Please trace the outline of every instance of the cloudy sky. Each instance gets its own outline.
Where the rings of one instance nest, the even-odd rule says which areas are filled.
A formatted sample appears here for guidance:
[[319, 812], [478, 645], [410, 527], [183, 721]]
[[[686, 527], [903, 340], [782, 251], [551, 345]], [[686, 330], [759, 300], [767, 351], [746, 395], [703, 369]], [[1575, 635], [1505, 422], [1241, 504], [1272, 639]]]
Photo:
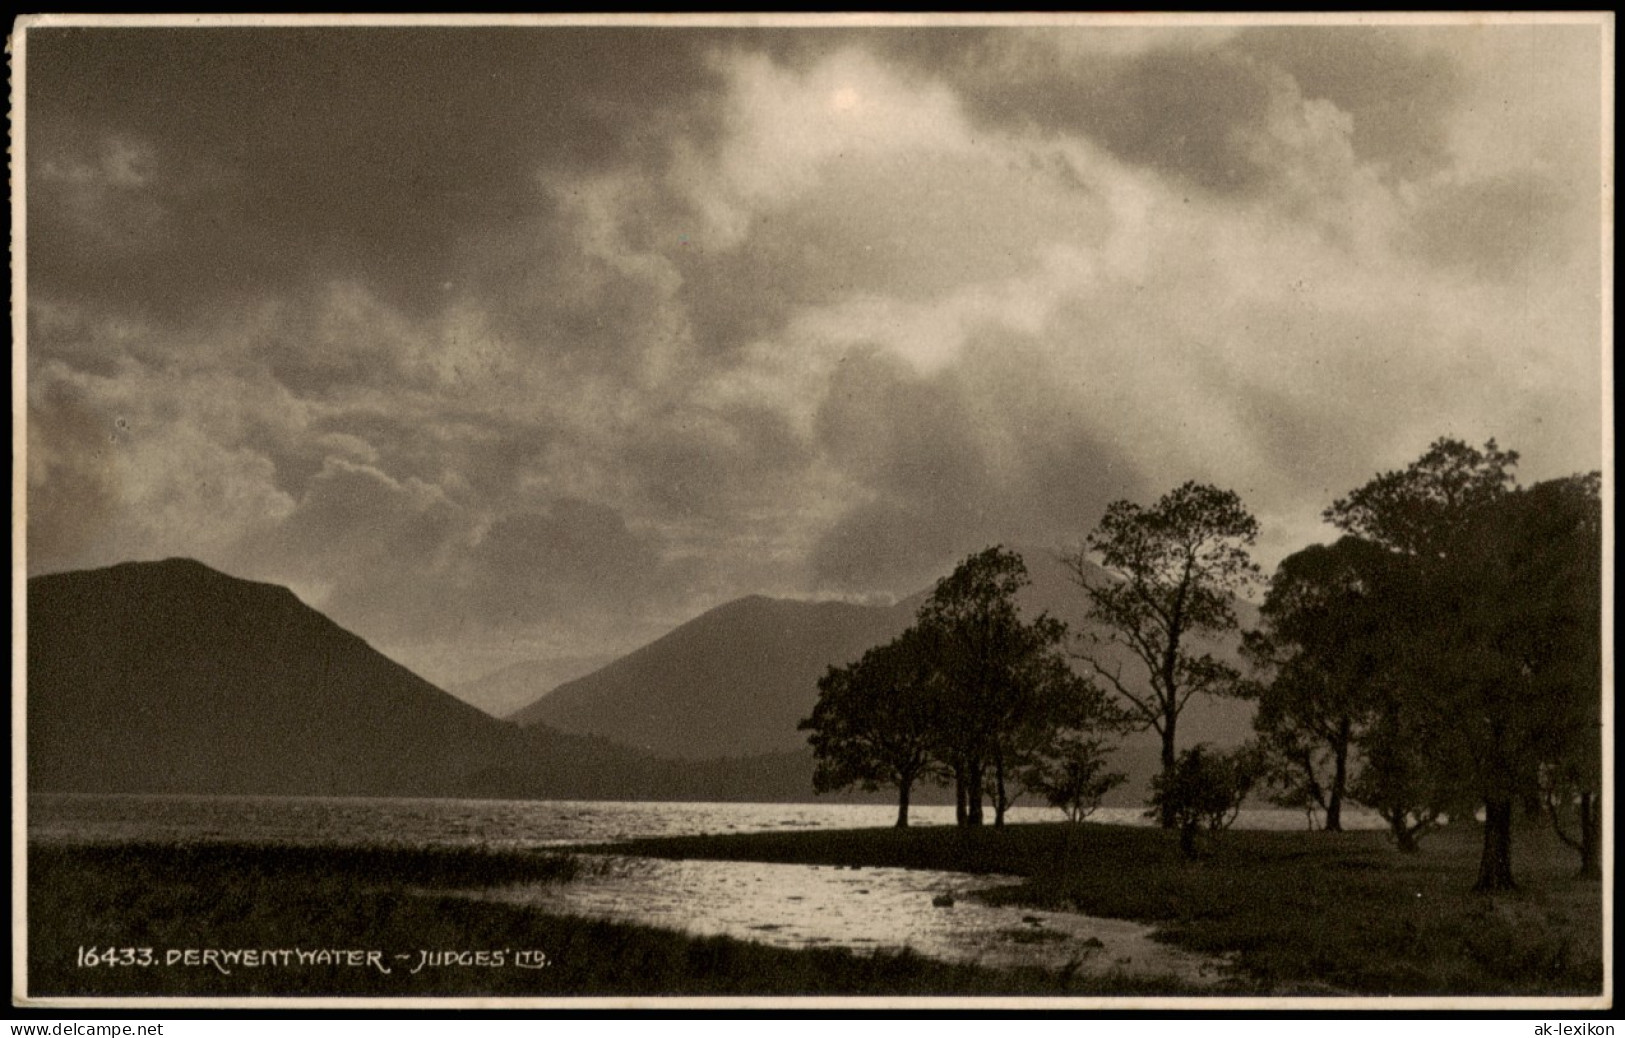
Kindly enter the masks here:
[[27, 37], [27, 547], [29, 573], [187, 554], [236, 575], [279, 582], [433, 680], [456, 681], [522, 658], [629, 649], [706, 607], [744, 593], [863, 597], [911, 592], [986, 543], [1075, 544], [1119, 496], [1147, 502], [1188, 478], [1236, 489], [1262, 521], [1264, 564], [1328, 535], [1320, 510], [1379, 470], [1402, 466], [1441, 434], [1518, 449], [1525, 482], [1601, 465], [1602, 25], [1052, 27], [39, 29]]

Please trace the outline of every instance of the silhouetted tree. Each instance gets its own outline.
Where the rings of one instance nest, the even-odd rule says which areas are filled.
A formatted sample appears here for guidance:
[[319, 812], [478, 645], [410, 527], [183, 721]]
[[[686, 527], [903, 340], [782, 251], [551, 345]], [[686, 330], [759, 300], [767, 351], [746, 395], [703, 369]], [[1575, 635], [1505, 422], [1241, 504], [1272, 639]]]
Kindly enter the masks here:
[[1480, 509], [1497, 501], [1514, 486], [1518, 453], [1501, 450], [1492, 439], [1480, 450], [1448, 437], [1435, 441], [1423, 456], [1403, 469], [1380, 474], [1325, 510], [1323, 517], [1337, 527], [1412, 559], [1439, 561], [1448, 554], [1451, 543]]
[[1436, 634], [1429, 633], [1441, 616], [1442, 597], [1461, 535], [1476, 515], [1503, 497], [1513, 485], [1517, 453], [1501, 450], [1492, 439], [1480, 450], [1454, 439], [1441, 438], [1406, 468], [1377, 475], [1323, 512], [1325, 520], [1387, 552], [1377, 622], [1384, 638], [1370, 649], [1381, 656], [1373, 723], [1359, 744], [1365, 764], [1355, 786], [1355, 797], [1385, 818], [1400, 850], [1415, 851], [1419, 837], [1449, 815], [1470, 815], [1477, 799], [1464, 787], [1461, 762], [1445, 758], [1451, 723], [1443, 714], [1435, 664]]
[[1439, 766], [1429, 753], [1432, 740], [1424, 722], [1409, 716], [1415, 703], [1392, 693], [1383, 697], [1377, 714], [1361, 737], [1360, 748], [1365, 762], [1350, 788], [1351, 798], [1377, 812], [1388, 825], [1390, 834], [1400, 852], [1417, 853], [1421, 837], [1439, 825], [1449, 807], [1460, 802], [1459, 787], [1453, 769]]
[[[1089, 615], [1107, 632], [1095, 640], [1123, 647], [1143, 665], [1148, 687], [1126, 677], [1097, 651], [1085, 651], [1081, 656], [1125, 703], [1141, 725], [1155, 729], [1161, 738], [1162, 773], [1170, 775], [1176, 763], [1176, 732], [1179, 715], [1195, 694], [1236, 694], [1241, 678], [1235, 668], [1207, 653], [1197, 653], [1192, 646], [1192, 635], [1219, 635], [1237, 628], [1234, 597], [1257, 579], [1258, 569], [1247, 553], [1258, 535], [1258, 524], [1234, 492], [1188, 481], [1147, 508], [1122, 499], [1111, 504], [1083, 548], [1065, 557], [1074, 579], [1090, 597]], [[1169, 829], [1180, 823], [1170, 807], [1160, 815], [1161, 824]], [[1097, 559], [1107, 577], [1097, 577], [1091, 563]]]
[[1589, 759], [1570, 761], [1547, 769], [1542, 775], [1541, 799], [1556, 834], [1562, 842], [1580, 854], [1579, 878], [1601, 880], [1601, 857], [1602, 795], [1600, 789], [1600, 753]]
[[918, 622], [938, 649], [937, 669], [943, 683], [938, 752], [955, 777], [958, 821], [975, 827], [984, 821], [983, 800], [987, 768], [994, 762], [1001, 729], [1020, 708], [1012, 666], [1027, 645], [1014, 596], [1029, 581], [1021, 556], [995, 545], [962, 561], [952, 573], [938, 581], [930, 598], [919, 608]]
[[1024, 561], [1015, 553], [996, 545], [966, 558], [940, 582], [918, 612], [918, 624], [934, 646], [940, 689], [938, 757], [955, 777], [959, 822], [979, 826], [984, 820], [984, 795], [992, 795], [996, 825], [1002, 825], [1018, 774], [1065, 732], [1092, 732], [1116, 719], [1101, 690], [1072, 671], [1066, 655], [1069, 633], [1064, 623], [1043, 613], [1029, 621], [1022, 617], [1015, 597], [1029, 581]]
[[1328, 795], [1326, 749], [1313, 737], [1295, 725], [1283, 723], [1282, 714], [1266, 715], [1265, 706], [1261, 704], [1253, 723], [1264, 763], [1260, 783], [1270, 790], [1269, 800], [1278, 806], [1303, 812], [1309, 829], [1316, 829], [1318, 819], [1324, 828], [1331, 830], [1333, 798]]
[[1043, 752], [1035, 754], [1020, 776], [1025, 788], [1043, 797], [1048, 804], [1063, 811], [1070, 822], [1079, 823], [1097, 810], [1106, 794], [1127, 780], [1123, 773], [1106, 771], [1108, 760], [1106, 744], [1100, 738], [1090, 738], [1075, 731], [1058, 735]]
[[1421, 658], [1423, 675], [1438, 692], [1438, 708], [1453, 723], [1438, 725], [1445, 736], [1442, 758], [1455, 761], [1485, 806], [1485, 838], [1476, 890], [1512, 890], [1511, 847], [1514, 803], [1539, 800], [1543, 777], [1566, 772], [1600, 795], [1600, 775], [1587, 765], [1600, 738], [1601, 538], [1600, 477], [1595, 474], [1545, 482], [1507, 494], [1475, 515], [1454, 540], [1451, 565], [1436, 592], [1441, 605], [1428, 629], [1432, 651]]
[[1262, 763], [1255, 746], [1244, 746], [1227, 753], [1209, 751], [1206, 744], [1199, 744], [1178, 755], [1173, 768], [1154, 777], [1152, 791], [1152, 816], [1165, 819], [1171, 817], [1180, 833], [1180, 847], [1185, 857], [1194, 858], [1197, 852], [1196, 835], [1201, 828], [1216, 832], [1229, 827], [1234, 822], [1246, 797], [1260, 775]]
[[939, 740], [941, 698], [932, 650], [923, 631], [913, 626], [889, 643], [869, 650], [857, 662], [841, 667], [830, 667], [818, 684], [819, 696], [811, 716], [801, 722], [798, 729], [810, 731], [809, 740], [815, 755], [814, 788], [821, 793], [856, 785], [871, 791], [890, 784], [898, 789], [897, 827], [907, 827], [911, 792], [915, 783], [929, 774], [933, 765], [932, 752]]
[[1390, 695], [1363, 750], [1367, 761], [1358, 796], [1366, 802], [1429, 802], [1420, 813], [1484, 806], [1485, 820], [1477, 891], [1513, 889], [1511, 850], [1514, 804], [1539, 798], [1543, 780], [1582, 760], [1596, 732], [1589, 704], [1599, 696], [1600, 510], [1596, 475], [1572, 477], [1517, 491], [1512, 472], [1518, 456], [1489, 442], [1480, 450], [1443, 438], [1406, 469], [1380, 475], [1328, 509], [1327, 519], [1388, 549], [1394, 577], [1384, 589], [1390, 630], [1406, 630], [1407, 637], [1395, 643], [1385, 685]]
[[1559, 698], [1559, 727], [1549, 759], [1540, 768], [1541, 796], [1559, 838], [1580, 854], [1580, 878], [1601, 879], [1602, 776], [1602, 733], [1601, 574], [1600, 497], [1597, 474], [1531, 487], [1531, 495], [1551, 494], [1561, 499], [1544, 509], [1545, 517], [1561, 524], [1565, 512], [1573, 517], [1573, 526], [1548, 542], [1568, 546], [1563, 557], [1547, 565], [1561, 574], [1547, 590], [1557, 592], [1546, 601], [1568, 617], [1552, 636], [1564, 646], [1550, 662], [1544, 680], [1549, 693]]
[[1376, 708], [1389, 633], [1380, 589], [1388, 552], [1373, 543], [1347, 536], [1331, 546], [1313, 545], [1284, 559], [1273, 576], [1261, 612], [1263, 627], [1244, 636], [1243, 653], [1269, 677], [1257, 687], [1259, 706], [1253, 723], [1270, 764], [1269, 781], [1277, 790], [1276, 803], [1323, 812], [1327, 831], [1341, 830], [1342, 806], [1348, 790], [1352, 749]]
[[[1550, 639], [1552, 652], [1542, 663], [1540, 680], [1544, 692], [1559, 702], [1546, 760], [1540, 766], [1541, 793], [1559, 837], [1580, 854], [1580, 877], [1601, 880], [1602, 742], [1602, 548], [1600, 474], [1592, 473], [1534, 485], [1518, 510], [1537, 528], [1525, 527], [1518, 539], [1535, 549], [1519, 558], [1519, 568], [1547, 576], [1542, 588], [1534, 637]], [[1565, 828], [1564, 800], [1573, 800], [1576, 829], [1572, 836]]]
[[1461, 536], [1476, 516], [1511, 491], [1518, 454], [1500, 449], [1492, 439], [1480, 450], [1454, 439], [1441, 438], [1407, 468], [1381, 473], [1325, 510], [1326, 521], [1387, 551], [1388, 563], [1380, 608], [1385, 630], [1395, 635], [1386, 643], [1376, 720], [1361, 746], [1365, 761], [1355, 797], [1383, 815], [1400, 849], [1414, 851], [1418, 838], [1446, 815], [1471, 814], [1476, 797], [1464, 791], [1463, 762], [1446, 756], [1456, 746], [1437, 658], [1440, 619], [1450, 608], [1445, 598]]
[[1035, 767], [1059, 759], [1077, 760], [1085, 743], [1105, 751], [1104, 734], [1122, 731], [1125, 718], [1112, 700], [1097, 684], [1075, 673], [1066, 649], [1071, 637], [1064, 623], [1044, 614], [1021, 626], [1016, 647], [1010, 658], [1011, 691], [1003, 699], [1007, 710], [996, 719], [991, 792], [995, 807], [995, 825], [1001, 824], [1016, 792], [1029, 790]]

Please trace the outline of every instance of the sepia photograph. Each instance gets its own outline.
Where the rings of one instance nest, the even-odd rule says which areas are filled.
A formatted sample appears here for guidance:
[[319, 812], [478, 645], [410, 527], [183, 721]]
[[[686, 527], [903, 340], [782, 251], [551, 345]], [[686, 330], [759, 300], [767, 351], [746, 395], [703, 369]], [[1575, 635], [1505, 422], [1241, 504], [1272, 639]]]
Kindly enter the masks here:
[[13, 1007], [784, 1008], [1610, 1010], [1613, 1000], [1613, 13], [1564, 14], [451, 16], [24, 16], [10, 34], [13, 334], [12, 999]]

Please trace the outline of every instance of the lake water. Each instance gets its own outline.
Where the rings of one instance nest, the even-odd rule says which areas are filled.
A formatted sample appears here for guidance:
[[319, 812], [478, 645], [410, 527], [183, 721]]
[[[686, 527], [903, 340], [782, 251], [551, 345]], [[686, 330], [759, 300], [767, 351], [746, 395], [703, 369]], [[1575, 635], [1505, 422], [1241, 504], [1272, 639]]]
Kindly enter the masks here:
[[[140, 840], [231, 840], [303, 844], [391, 844], [410, 846], [558, 847], [645, 837], [889, 826], [895, 819], [895, 806], [797, 802], [792, 804], [575, 801], [523, 801], [388, 798], [36, 794], [28, 797], [28, 832], [31, 840], [69, 843]], [[1305, 816], [1292, 810], [1242, 811], [1237, 828], [1303, 829]], [[911, 809], [911, 823], [918, 826], [953, 824], [952, 805], [924, 805]], [[1148, 826], [1141, 808], [1101, 808], [1090, 821]], [[1011, 823], [1061, 820], [1058, 810], [1017, 805], [1007, 816]], [[1345, 814], [1346, 827], [1382, 828], [1381, 820], [1368, 813]]]
[[[595, 855], [580, 879], [564, 884], [525, 884], [461, 892], [462, 896], [536, 906], [545, 910], [653, 925], [698, 934], [719, 934], [790, 948], [836, 946], [862, 953], [907, 947], [930, 957], [1000, 967], [1030, 965], [1104, 974], [1175, 975], [1194, 985], [1221, 981], [1228, 964], [1155, 942], [1148, 927], [1125, 921], [987, 905], [972, 897], [975, 891], [1018, 881], [1012, 877], [882, 868], [859, 869], [743, 862], [675, 861]], [[475, 846], [497, 848], [557, 848], [643, 837], [890, 826], [896, 809], [886, 805], [610, 802], [47, 794], [28, 797], [28, 832], [31, 843], [227, 840], [315, 845]], [[1301, 812], [1255, 811], [1242, 813], [1237, 826], [1278, 829], [1304, 828]], [[954, 808], [927, 804], [910, 812], [914, 825], [951, 825]], [[1093, 821], [1148, 825], [1141, 808], [1101, 809]], [[1058, 811], [1018, 806], [1008, 815], [1011, 823], [1060, 820]], [[1366, 825], [1381, 821], [1363, 814], [1353, 820]]]

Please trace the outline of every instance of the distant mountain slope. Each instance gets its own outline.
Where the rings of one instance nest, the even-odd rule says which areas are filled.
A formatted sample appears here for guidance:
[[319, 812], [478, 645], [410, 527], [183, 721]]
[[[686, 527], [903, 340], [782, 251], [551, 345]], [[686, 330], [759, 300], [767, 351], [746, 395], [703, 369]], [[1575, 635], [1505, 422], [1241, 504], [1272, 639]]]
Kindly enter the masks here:
[[816, 700], [816, 683], [828, 666], [853, 661], [869, 648], [893, 638], [913, 620], [914, 602], [883, 608], [836, 602], [789, 601], [752, 595], [717, 607], [589, 676], [567, 683], [511, 717], [520, 724], [545, 723], [570, 732], [591, 733], [664, 756], [695, 759], [804, 749], [806, 736], [795, 729]]
[[[811, 754], [795, 724], [810, 712], [824, 668], [855, 659], [911, 623], [920, 596], [890, 608], [746, 598], [719, 607], [587, 677], [567, 683], [522, 712], [525, 727], [490, 717], [392, 662], [281, 587], [235, 579], [193, 561], [176, 559], [34, 578], [28, 582], [28, 778], [34, 791], [580, 798], [790, 800], [811, 798]], [[1033, 581], [1022, 603], [1080, 624], [1084, 598], [1048, 553], [1027, 552]], [[1206, 740], [1228, 746], [1247, 736], [1249, 704], [1195, 702], [1182, 719], [1180, 746]], [[1114, 802], [1137, 803], [1156, 765], [1155, 736], [1143, 733], [1127, 740], [1116, 761], [1132, 778]]]
[[[1020, 549], [1032, 582], [1019, 599], [1027, 616], [1044, 610], [1066, 622], [1079, 635], [1099, 630], [1088, 618], [1088, 597], [1074, 580], [1072, 574], [1053, 551], [1025, 547]], [[1250, 737], [1254, 705], [1244, 701], [1203, 696], [1191, 699], [1182, 713], [1175, 733], [1181, 750], [1202, 741], [1225, 747], [1235, 746]], [[1125, 738], [1117, 766], [1131, 772], [1130, 788], [1139, 788], [1141, 771], [1145, 784], [1160, 764], [1160, 740], [1154, 731]], [[1205, 651], [1240, 667], [1239, 637], [1232, 635], [1218, 640], [1199, 638], [1192, 641], [1193, 651]], [[1120, 648], [1100, 648], [1101, 658], [1121, 665], [1124, 678], [1143, 686], [1145, 682], [1143, 663]], [[1258, 610], [1251, 603], [1239, 600], [1234, 603], [1241, 629], [1250, 629], [1258, 625]], [[1105, 571], [1094, 566], [1090, 581], [1108, 579]], [[1150, 761], [1145, 767], [1131, 765], [1130, 761]], [[1086, 643], [1080, 638], [1077, 651], [1085, 651]], [[1080, 673], [1087, 673], [1085, 664], [1077, 664]], [[1142, 743], [1153, 748], [1147, 754]]]
[[33, 578], [28, 584], [28, 776], [33, 791], [224, 793], [338, 795], [771, 799], [808, 797], [811, 765], [805, 754], [693, 763], [657, 760], [600, 739], [566, 735], [540, 725], [526, 729], [488, 717], [393, 663], [279, 586], [242, 581], [189, 560], [175, 559]]
[[[827, 667], [857, 659], [866, 649], [889, 640], [912, 622], [923, 592], [893, 607], [872, 607], [830, 602], [819, 603], [748, 597], [715, 608], [597, 672], [564, 685], [511, 717], [520, 724], [545, 723], [569, 732], [595, 734], [664, 756], [696, 758], [806, 750], [805, 734], [795, 728], [817, 701], [816, 683]], [[1021, 548], [1032, 581], [1019, 598], [1025, 615], [1047, 611], [1080, 632], [1091, 631], [1086, 596], [1053, 551]], [[1231, 747], [1249, 737], [1253, 707], [1249, 703], [1204, 698], [1191, 701], [1181, 717], [1177, 743], [1183, 748], [1204, 741]], [[1115, 762], [1130, 777], [1113, 802], [1140, 803], [1157, 768], [1160, 744], [1154, 731], [1127, 736]], [[1116, 649], [1104, 655], [1123, 664], [1125, 674], [1139, 680], [1138, 663]], [[1238, 639], [1231, 637], [1210, 646], [1222, 658], [1235, 660]], [[1243, 627], [1256, 623], [1256, 608], [1239, 601]]]
[[191, 560], [175, 559], [34, 578], [28, 586], [29, 759], [33, 788], [109, 790], [255, 792], [427, 792], [447, 787], [469, 766], [471, 751], [504, 738], [493, 721], [371, 650], [364, 642], [307, 607], [285, 588], [234, 579]]
[[453, 695], [495, 717], [510, 719], [512, 714], [531, 704], [560, 685], [593, 672], [612, 662], [616, 657], [612, 655], [594, 655], [521, 661], [471, 680], [449, 685], [445, 689]]

